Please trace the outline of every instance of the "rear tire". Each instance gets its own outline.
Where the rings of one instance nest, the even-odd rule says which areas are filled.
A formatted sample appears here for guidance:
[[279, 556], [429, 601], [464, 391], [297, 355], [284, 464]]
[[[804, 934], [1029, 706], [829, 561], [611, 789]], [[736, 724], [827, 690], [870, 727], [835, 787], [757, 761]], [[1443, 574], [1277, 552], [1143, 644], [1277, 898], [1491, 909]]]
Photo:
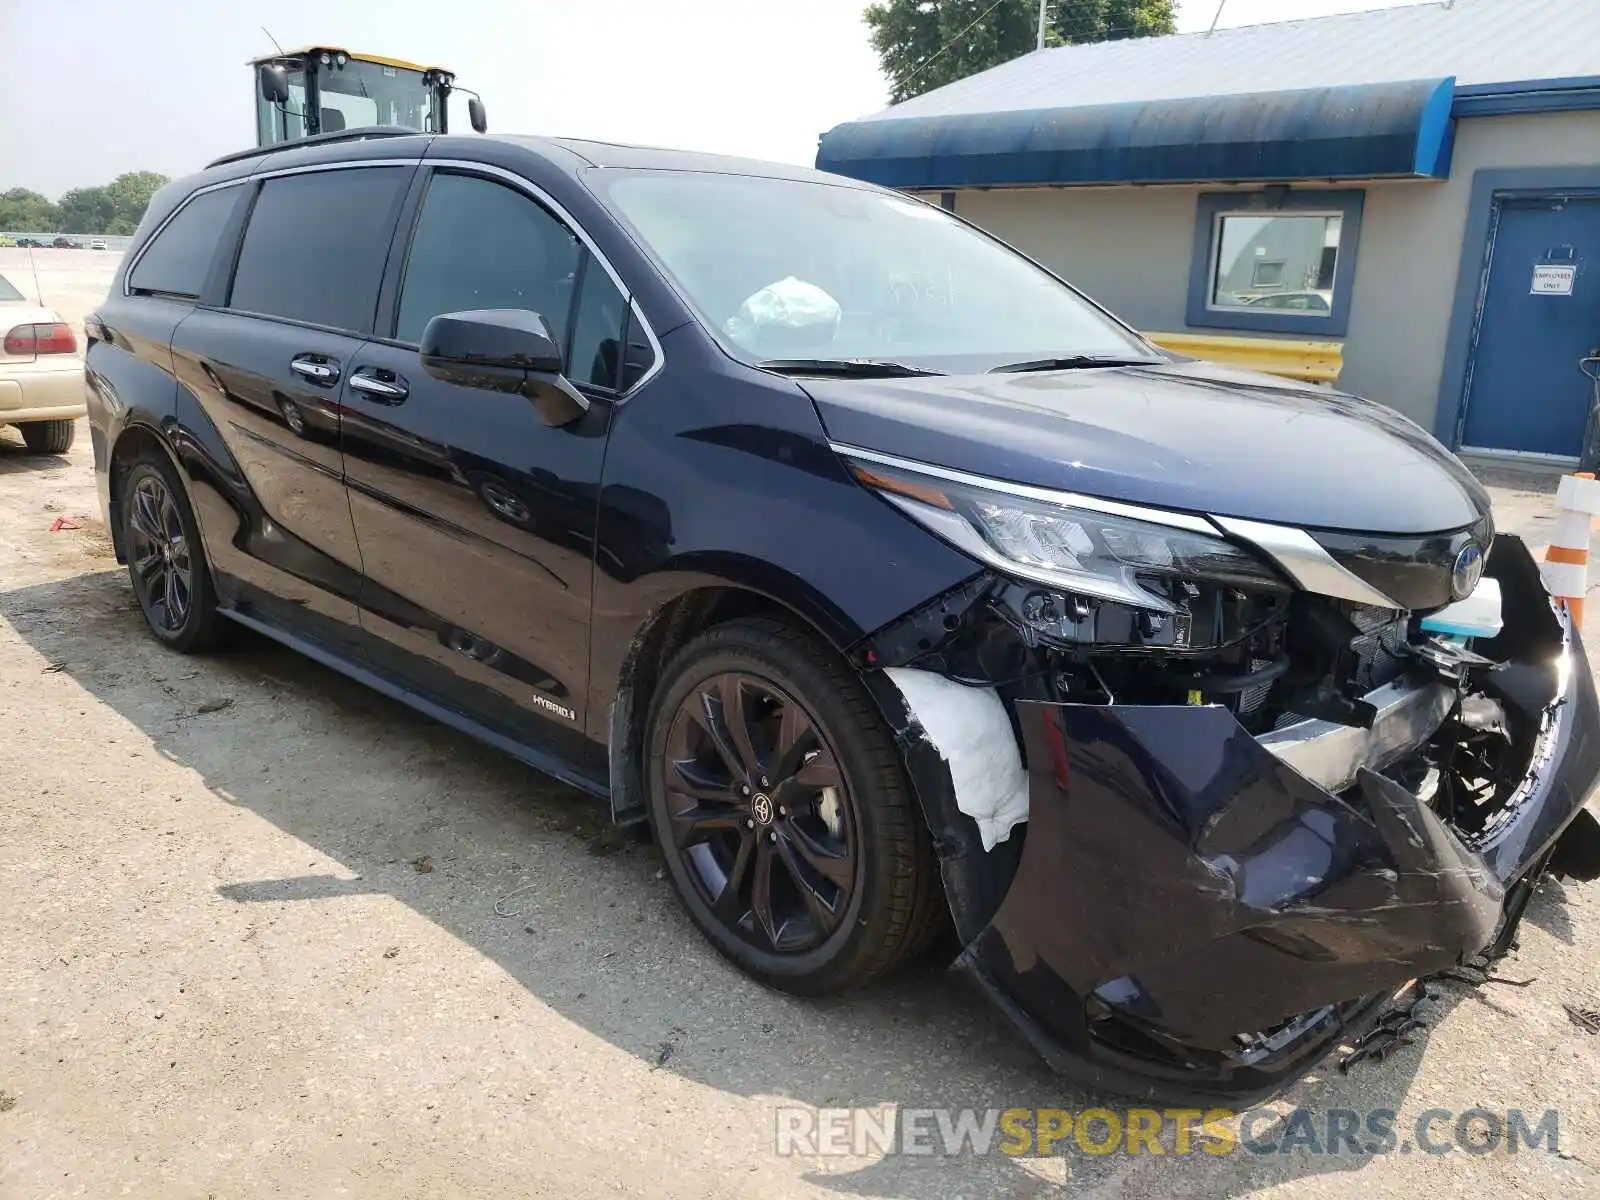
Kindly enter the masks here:
[[152, 454], [136, 459], [123, 474], [119, 513], [132, 588], [153, 634], [171, 648], [187, 655], [216, 649], [224, 637], [226, 622], [216, 607], [216, 596], [194, 515], [176, 471], [165, 457]]
[[72, 420], [49, 420], [23, 423], [18, 427], [28, 452], [34, 454], [65, 454], [72, 446], [75, 436], [76, 422]]
[[862, 985], [914, 959], [945, 924], [946, 909], [936, 858], [892, 735], [850, 665], [806, 635], [774, 619], [744, 619], [710, 629], [682, 648], [665, 670], [645, 726], [645, 769], [650, 818], [678, 897], [697, 926], [721, 953], [762, 983], [793, 993], [818, 997]]

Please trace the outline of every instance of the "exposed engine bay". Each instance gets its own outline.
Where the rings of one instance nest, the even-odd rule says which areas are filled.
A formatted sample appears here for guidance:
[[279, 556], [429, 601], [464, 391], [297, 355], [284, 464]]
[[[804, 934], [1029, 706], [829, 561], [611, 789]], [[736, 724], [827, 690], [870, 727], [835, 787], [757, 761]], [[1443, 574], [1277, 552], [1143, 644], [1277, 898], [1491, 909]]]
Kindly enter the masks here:
[[1485, 584], [1504, 594], [1505, 623], [1491, 638], [1439, 632], [1428, 611], [1398, 611], [1271, 584], [1147, 577], [1137, 583], [1167, 601], [1167, 612], [984, 574], [882, 631], [859, 651], [868, 676], [921, 671], [1001, 696], [1018, 732], [1029, 797], [1008, 838], [973, 837], [960, 794], [939, 792], [951, 777], [905, 696], [902, 744], [935, 837], [963, 951], [959, 960], [1054, 1064], [1089, 1081], [1150, 1096], [1238, 1097], [1272, 1092], [1365, 1023], [1379, 1022], [1395, 989], [1507, 948], [1532, 888], [1547, 869], [1585, 880], [1600, 876], [1600, 824], [1581, 806], [1600, 771], [1600, 716], [1582, 651], [1519, 538], [1501, 537], [1488, 557]]
[[[1139, 583], [1173, 603], [1170, 615], [1102, 599], [1074, 596], [988, 574], [935, 601], [874, 639], [866, 653], [872, 666], [915, 667], [964, 683], [996, 687], [1007, 699], [1079, 704], [1182, 706], [1218, 705], [1274, 751], [1291, 744], [1294, 731], [1326, 735], [1329, 725], [1370, 731], [1392, 712], [1382, 704], [1429, 689], [1431, 694], [1405, 714], [1411, 745], [1381, 747], [1380, 762], [1356, 762], [1345, 778], [1310, 777], [1339, 792], [1354, 784], [1354, 766], [1379, 766], [1399, 784], [1426, 797], [1440, 816], [1468, 838], [1489, 831], [1526, 772], [1551, 692], [1501, 660], [1516, 649], [1517, 633], [1474, 644], [1424, 629], [1428, 616], [1289, 590], [1145, 576]], [[1307, 760], [1283, 754], [1297, 768]]]

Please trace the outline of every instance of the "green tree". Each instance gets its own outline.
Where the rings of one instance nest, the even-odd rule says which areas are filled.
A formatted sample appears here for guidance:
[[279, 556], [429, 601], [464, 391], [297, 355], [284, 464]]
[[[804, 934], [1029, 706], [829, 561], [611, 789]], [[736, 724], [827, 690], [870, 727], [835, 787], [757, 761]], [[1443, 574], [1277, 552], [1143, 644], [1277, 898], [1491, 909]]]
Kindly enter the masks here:
[[117, 235], [133, 234], [154, 193], [169, 182], [168, 177], [157, 172], [141, 171], [122, 174], [105, 187], [111, 199], [112, 213], [111, 224], [100, 232]]
[[65, 233], [84, 234], [108, 232], [115, 213], [107, 187], [74, 188], [64, 194], [59, 202], [61, 231]]
[[0, 230], [18, 233], [51, 232], [58, 228], [60, 216], [58, 207], [43, 195], [24, 188], [13, 188], [0, 194]]
[[1077, 44], [1170, 34], [1175, 31], [1175, 5], [1172, 0], [1061, 0], [1053, 6], [1054, 21], [1064, 43]]
[[[1036, 48], [1039, 0], [880, 0], [866, 9], [865, 18], [895, 103], [1000, 64]], [[1175, 0], [1050, 0], [1046, 32], [1046, 44], [1052, 46], [1173, 33], [1175, 26]]]
[[104, 186], [73, 189], [61, 197], [60, 206], [60, 229], [66, 233], [127, 235], [133, 233], [154, 192], [168, 181], [166, 176], [153, 172], [143, 171], [124, 174]]

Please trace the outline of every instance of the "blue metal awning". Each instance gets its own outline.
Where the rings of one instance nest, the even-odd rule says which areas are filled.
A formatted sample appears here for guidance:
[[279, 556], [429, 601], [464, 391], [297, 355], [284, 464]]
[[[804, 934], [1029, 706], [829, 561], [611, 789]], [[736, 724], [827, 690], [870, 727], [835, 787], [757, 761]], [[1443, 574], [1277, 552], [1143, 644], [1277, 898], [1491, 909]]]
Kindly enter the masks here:
[[817, 158], [818, 169], [901, 189], [1136, 183], [1247, 182], [1398, 177], [1447, 178], [1452, 140], [1453, 78], [1438, 79], [1077, 107], [873, 119], [842, 124], [823, 136]]

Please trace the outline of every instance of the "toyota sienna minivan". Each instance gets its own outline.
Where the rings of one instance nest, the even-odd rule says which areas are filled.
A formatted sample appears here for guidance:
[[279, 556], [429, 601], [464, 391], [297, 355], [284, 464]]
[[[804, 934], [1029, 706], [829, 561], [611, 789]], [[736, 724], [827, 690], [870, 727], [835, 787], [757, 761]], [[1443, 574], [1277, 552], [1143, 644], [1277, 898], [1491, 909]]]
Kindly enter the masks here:
[[1502, 954], [1541, 875], [1595, 876], [1600, 829], [1582, 807], [1600, 769], [1600, 722], [1586, 658], [1522, 541], [1495, 533], [1486, 492], [1447, 450], [1381, 403], [1168, 355], [1050, 272], [950, 213], [903, 195], [805, 169], [576, 140], [430, 136], [373, 129], [230, 156], [158, 193], [88, 334], [90, 413], [101, 502], [152, 634], [179, 653], [212, 650], [235, 624], [259, 631], [595, 795], [621, 823], [649, 822], [684, 910], [721, 954], [769, 986], [816, 997], [867, 983], [940, 945], [1053, 1064], [1097, 1085], [1148, 1096], [1246, 1099], [1275, 1091], [1341, 1045], [1348, 1053], [1407, 1026], [1407, 986]]

